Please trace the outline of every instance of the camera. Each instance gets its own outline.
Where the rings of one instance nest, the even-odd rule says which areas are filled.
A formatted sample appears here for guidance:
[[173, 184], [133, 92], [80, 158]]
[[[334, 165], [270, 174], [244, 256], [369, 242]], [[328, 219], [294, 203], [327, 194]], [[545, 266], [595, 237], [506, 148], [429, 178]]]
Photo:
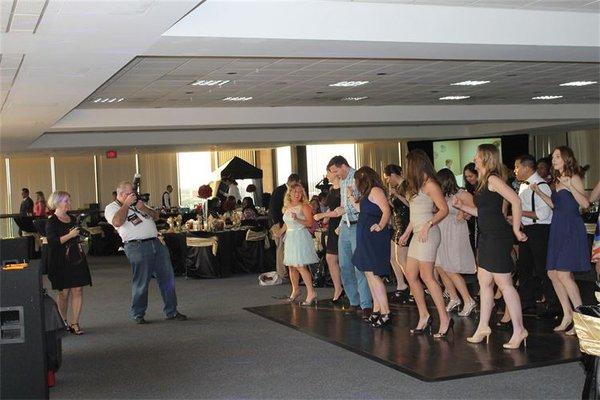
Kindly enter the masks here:
[[316, 184], [315, 188], [319, 189], [322, 193], [323, 192], [327, 193], [330, 189], [332, 185], [329, 182], [328, 178], [326, 177], [324, 177], [321, 181]]
[[78, 214], [76, 218], [75, 227], [79, 229], [79, 241], [81, 242], [90, 237], [92, 235], [91, 234], [83, 225], [84, 220], [87, 216], [87, 214], [83, 213], [79, 214]]
[[132, 184], [134, 193], [136, 196], [136, 198], [139, 202], [140, 200], [145, 203], [149, 202], [150, 194], [148, 193], [140, 193], [141, 175], [142, 174], [136, 173], [134, 176], [133, 184]]

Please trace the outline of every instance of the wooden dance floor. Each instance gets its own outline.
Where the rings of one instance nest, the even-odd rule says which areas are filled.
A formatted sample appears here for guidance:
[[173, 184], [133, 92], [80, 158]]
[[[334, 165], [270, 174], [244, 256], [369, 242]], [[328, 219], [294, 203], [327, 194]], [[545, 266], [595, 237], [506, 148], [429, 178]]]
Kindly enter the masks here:
[[[551, 332], [557, 322], [525, 317], [525, 325], [529, 332], [526, 349], [504, 350], [501, 345], [510, 339], [511, 332], [493, 330], [489, 343], [472, 344], [465, 339], [475, 331], [478, 314], [474, 314], [469, 318], [459, 317], [454, 314], [454, 336], [450, 333], [447, 339], [435, 339], [429, 335], [411, 335], [408, 328], [416, 326], [418, 318], [416, 307], [412, 305], [391, 305], [393, 314], [392, 324], [383, 328], [373, 328], [358, 315], [345, 316], [343, 307], [334, 305], [329, 302], [320, 303], [315, 307], [302, 307], [296, 304], [283, 304], [246, 308], [250, 312], [336, 345], [425, 381], [441, 381], [550, 365], [578, 361], [580, 356], [577, 338]], [[433, 331], [437, 332], [438, 322], [434, 320]]]

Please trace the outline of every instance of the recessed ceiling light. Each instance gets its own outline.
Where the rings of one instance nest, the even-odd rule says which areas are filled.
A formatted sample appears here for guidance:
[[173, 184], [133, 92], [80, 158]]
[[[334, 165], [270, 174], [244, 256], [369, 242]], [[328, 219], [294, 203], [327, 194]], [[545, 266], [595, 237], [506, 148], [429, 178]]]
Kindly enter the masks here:
[[124, 100], [124, 98], [97, 98], [92, 102], [97, 103], [106, 103], [120, 102]]
[[253, 97], [249, 96], [251, 97], [227, 97], [222, 99], [222, 101], [248, 101], [253, 99]]
[[469, 80], [461, 82], [455, 83], [450, 84], [453, 86], [476, 86], [486, 84], [491, 82], [489, 81], [482, 81], [470, 80]]
[[222, 86], [230, 82], [230, 80], [198, 80], [194, 82], [190, 85], [197, 86]]
[[328, 85], [331, 87], [355, 87], [364, 85], [369, 83], [369, 81], [342, 81], [332, 84]]
[[439, 100], [461, 100], [470, 98], [472, 96], [447, 96], [443, 97], [440, 97]]
[[361, 97], [346, 97], [341, 99], [341, 101], [360, 101], [368, 98], [367, 96], [363, 96]]
[[562, 98], [564, 97], [561, 95], [542, 95], [544, 96], [540, 96], [532, 97], [533, 100], [550, 100]]
[[598, 82], [596, 81], [572, 81], [574, 82], [569, 82], [558, 85], [561, 86], [576, 86], [574, 87], [585, 86], [595, 84]]

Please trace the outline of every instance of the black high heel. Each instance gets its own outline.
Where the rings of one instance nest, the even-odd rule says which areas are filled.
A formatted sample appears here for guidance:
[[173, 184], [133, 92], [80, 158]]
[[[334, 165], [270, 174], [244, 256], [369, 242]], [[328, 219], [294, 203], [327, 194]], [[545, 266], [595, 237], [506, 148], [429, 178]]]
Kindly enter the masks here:
[[433, 337], [438, 339], [442, 339], [447, 337], [450, 330], [454, 335], [454, 320], [452, 319], [450, 319], [449, 324], [445, 332], [441, 333], [442, 332], [439, 332], [433, 335]]
[[374, 312], [369, 316], [368, 321], [369, 322], [374, 326], [375, 326], [374, 324], [380, 319], [381, 315], [381, 313], [379, 312]]
[[343, 288], [342, 291], [339, 296], [335, 299], [332, 299], [332, 303], [335, 304], [339, 304], [343, 302], [343, 297], [345, 296], [345, 292]]
[[393, 296], [392, 294], [393, 299], [399, 303], [400, 304], [405, 304], [409, 302], [409, 298], [410, 294], [408, 287], [407, 289], [394, 291]]
[[499, 320], [495, 325], [498, 330], [507, 331], [511, 330], [512, 324], [512, 320], [504, 321]]
[[431, 333], [432, 326], [431, 328], [432, 323], [432, 319], [431, 314], [428, 318], [424, 327], [419, 329], [417, 328], [411, 329], [410, 332], [412, 334], [418, 334], [418, 335], [427, 333], [427, 331], [430, 335]]
[[376, 320], [372, 322], [372, 326], [376, 328], [384, 327], [384, 326], [389, 324], [391, 320], [391, 315], [392, 314], [389, 313], [385, 314], [380, 314], [380, 315]]

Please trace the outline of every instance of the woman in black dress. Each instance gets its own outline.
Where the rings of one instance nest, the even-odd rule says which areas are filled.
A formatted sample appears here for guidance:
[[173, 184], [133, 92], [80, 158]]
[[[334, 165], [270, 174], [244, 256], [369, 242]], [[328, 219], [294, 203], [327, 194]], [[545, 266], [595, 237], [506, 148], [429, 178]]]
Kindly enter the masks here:
[[523, 326], [521, 304], [519, 296], [513, 284], [511, 274], [513, 267], [511, 255], [514, 237], [521, 241], [527, 240], [526, 236], [520, 229], [520, 224], [516, 224], [511, 228], [502, 211], [504, 200], [508, 201], [512, 205], [513, 220], [521, 221], [521, 203], [519, 197], [505, 182], [505, 173], [501, 163], [498, 149], [492, 144], [482, 144], [478, 148], [475, 158], [476, 167], [479, 174], [479, 182], [475, 195], [475, 207], [468, 206], [455, 196], [453, 206], [478, 218], [480, 234], [478, 249], [479, 253], [479, 261], [478, 278], [480, 286], [480, 319], [476, 332], [466, 340], [476, 344], [488, 339], [491, 332], [489, 322], [494, 303], [494, 282], [502, 292], [507, 308], [512, 318], [513, 334], [509, 342], [502, 346], [508, 349], [517, 349], [526, 340], [528, 333]]
[[[83, 300], [83, 286], [91, 285], [91, 277], [86, 258], [79, 243], [79, 230], [75, 225], [75, 220], [66, 213], [71, 209], [70, 196], [67, 192], [59, 191], [52, 193], [48, 202], [48, 207], [56, 212], [49, 218], [46, 228], [48, 244], [48, 277], [51, 282], [53, 290], [59, 290], [58, 299], [59, 312], [72, 333], [79, 335], [83, 333], [80, 327], [79, 322]], [[71, 301], [71, 314], [70, 325], [67, 321], [69, 297]]]
[[[466, 164], [463, 170], [463, 175], [464, 187], [473, 197], [475, 194], [478, 182], [478, 174], [474, 163], [470, 163]], [[477, 218], [473, 217], [467, 220], [467, 224], [469, 229], [469, 235], [471, 246], [476, 257], [477, 239], [478, 232], [477, 225]]]
[[401, 303], [406, 303], [410, 297], [410, 292], [406, 282], [403, 269], [406, 265], [408, 250], [408, 243], [403, 245], [398, 241], [410, 223], [410, 212], [407, 200], [405, 196], [406, 188], [406, 184], [402, 174], [402, 167], [391, 163], [384, 168], [384, 179], [388, 185], [390, 194], [389, 198], [392, 211], [391, 223], [392, 227], [391, 244], [391, 254], [390, 261], [397, 281], [396, 288], [393, 294], [393, 299]]
[[314, 214], [315, 221], [323, 220], [328, 223], [327, 228], [326, 260], [334, 287], [334, 294], [332, 300], [334, 304], [340, 303], [343, 291], [338, 255], [338, 235], [336, 231], [339, 225], [341, 218], [333, 211], [341, 205], [339, 180], [338, 176], [327, 171], [327, 177], [332, 185], [327, 196], [326, 200], [328, 211], [321, 213]]

